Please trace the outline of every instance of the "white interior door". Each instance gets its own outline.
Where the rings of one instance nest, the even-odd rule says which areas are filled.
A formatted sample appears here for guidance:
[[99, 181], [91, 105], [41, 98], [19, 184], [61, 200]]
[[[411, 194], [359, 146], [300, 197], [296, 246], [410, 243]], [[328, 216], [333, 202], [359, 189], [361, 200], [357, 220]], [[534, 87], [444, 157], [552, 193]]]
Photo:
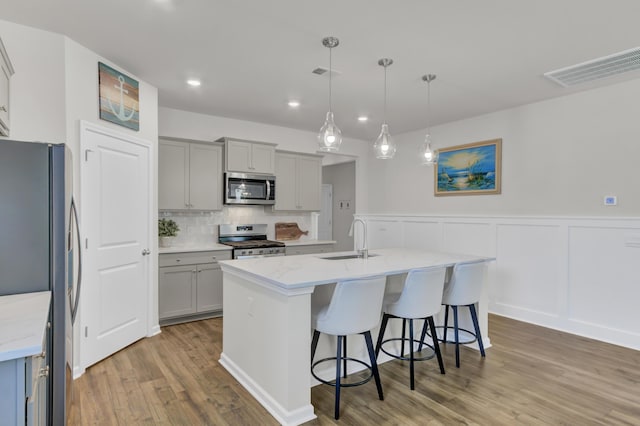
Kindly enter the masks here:
[[333, 216], [333, 207], [332, 198], [333, 184], [322, 184], [321, 201], [321, 208], [318, 225], [318, 240], [332, 240]]
[[81, 355], [83, 367], [89, 366], [147, 335], [150, 279], [150, 257], [148, 253], [150, 245], [150, 184], [151, 180], [150, 143], [94, 125], [83, 125], [81, 131], [82, 226], [85, 240], [82, 304]]

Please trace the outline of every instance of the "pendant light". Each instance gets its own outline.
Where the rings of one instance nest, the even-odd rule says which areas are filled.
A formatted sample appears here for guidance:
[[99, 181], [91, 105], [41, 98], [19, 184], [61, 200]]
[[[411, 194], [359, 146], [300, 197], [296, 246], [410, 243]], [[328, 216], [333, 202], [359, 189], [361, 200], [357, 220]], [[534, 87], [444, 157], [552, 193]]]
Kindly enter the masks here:
[[378, 65], [385, 67], [384, 68], [384, 100], [383, 123], [381, 128], [381, 132], [374, 144], [374, 151], [377, 159], [391, 159], [394, 157], [397, 148], [395, 143], [391, 137], [386, 120], [387, 87], [386, 81], [387, 67], [393, 64], [393, 59], [383, 58], [378, 61]]
[[434, 150], [431, 146], [430, 124], [429, 126], [431, 113], [430, 98], [430, 87], [431, 81], [435, 80], [436, 75], [432, 74], [428, 74], [421, 77], [427, 84], [427, 131], [421, 152], [422, 164], [430, 166], [437, 163], [439, 154], [437, 150]]
[[322, 39], [322, 44], [329, 49], [329, 111], [327, 112], [325, 121], [318, 135], [319, 150], [327, 152], [337, 152], [342, 142], [342, 137], [340, 129], [335, 125], [333, 114], [331, 107], [332, 71], [332, 58], [331, 49], [339, 45], [339, 39], [334, 37], [326, 37]]

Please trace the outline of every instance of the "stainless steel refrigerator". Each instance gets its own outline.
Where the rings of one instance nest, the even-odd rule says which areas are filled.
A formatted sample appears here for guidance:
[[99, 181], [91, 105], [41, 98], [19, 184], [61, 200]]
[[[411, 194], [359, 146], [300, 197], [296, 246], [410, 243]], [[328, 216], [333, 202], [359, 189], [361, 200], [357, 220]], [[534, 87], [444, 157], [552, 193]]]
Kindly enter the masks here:
[[72, 195], [72, 166], [70, 150], [63, 144], [50, 144], [0, 140], [0, 295], [34, 292], [48, 290], [52, 291], [52, 304], [50, 310], [50, 329], [46, 352], [49, 369], [47, 404], [47, 418], [50, 425], [65, 425], [68, 408], [72, 366], [72, 325], [74, 321], [79, 293], [79, 282], [74, 279], [74, 269], [79, 268], [79, 238], [76, 213]]

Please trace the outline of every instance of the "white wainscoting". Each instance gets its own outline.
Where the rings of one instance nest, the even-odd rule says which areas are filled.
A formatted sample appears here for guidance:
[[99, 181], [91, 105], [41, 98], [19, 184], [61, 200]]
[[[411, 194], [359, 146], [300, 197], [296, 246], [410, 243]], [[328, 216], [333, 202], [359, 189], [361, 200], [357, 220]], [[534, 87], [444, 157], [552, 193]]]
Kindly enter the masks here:
[[528, 217], [420, 216], [377, 215], [362, 214], [356, 216], [368, 222], [369, 249], [388, 247], [412, 247], [497, 257], [490, 267], [487, 292], [489, 312], [548, 327], [640, 350], [640, 218]]

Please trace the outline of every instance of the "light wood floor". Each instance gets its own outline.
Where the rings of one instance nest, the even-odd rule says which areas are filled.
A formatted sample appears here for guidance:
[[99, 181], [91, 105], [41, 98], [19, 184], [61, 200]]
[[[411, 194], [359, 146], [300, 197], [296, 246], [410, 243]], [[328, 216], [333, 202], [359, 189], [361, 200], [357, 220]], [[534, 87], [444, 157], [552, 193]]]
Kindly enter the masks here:
[[[489, 315], [489, 330], [492, 346], [483, 360], [477, 351], [464, 348], [461, 355], [461, 369], [455, 369], [453, 346], [442, 345], [447, 375], [440, 375], [435, 360], [421, 362], [416, 369], [416, 391], [410, 391], [408, 385], [408, 365], [400, 361], [386, 362], [380, 368], [385, 397], [385, 401], [378, 401], [374, 383], [343, 390], [340, 421], [333, 420], [333, 387], [317, 386], [312, 389], [312, 402], [319, 417], [308, 425], [439, 425], [462, 424], [498, 425], [640, 425], [640, 352], [615, 346], [496, 316]], [[142, 424], [175, 425], [276, 425], [275, 421], [218, 363], [221, 348], [222, 318], [163, 327], [161, 334], [138, 342], [94, 366], [74, 382], [74, 403], [69, 420], [71, 425], [133, 425]]]

